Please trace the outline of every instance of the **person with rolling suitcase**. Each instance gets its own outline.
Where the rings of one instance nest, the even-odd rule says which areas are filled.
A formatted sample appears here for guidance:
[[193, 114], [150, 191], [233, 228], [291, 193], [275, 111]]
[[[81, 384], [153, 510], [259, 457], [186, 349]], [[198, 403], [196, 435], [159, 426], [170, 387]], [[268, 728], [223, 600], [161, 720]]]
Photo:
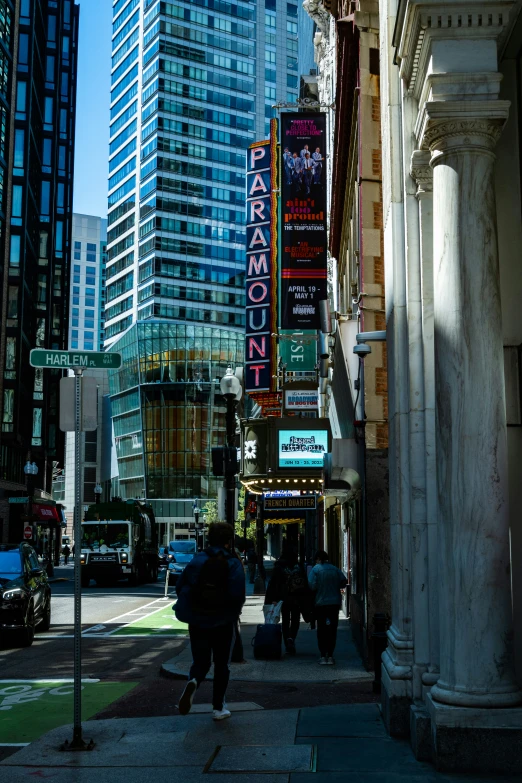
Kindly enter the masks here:
[[226, 706], [225, 697], [230, 674], [229, 665], [235, 638], [235, 629], [246, 597], [245, 573], [241, 562], [233, 553], [233, 542], [234, 532], [232, 526], [223, 522], [209, 525], [207, 549], [194, 557], [179, 577], [176, 587], [178, 598], [174, 608], [177, 619], [188, 624], [193, 661], [186, 686], [179, 702], [179, 711], [183, 716], [190, 712], [195, 692], [208, 673], [213, 657], [214, 667], [213, 696], [213, 720], [229, 718], [231, 714]]

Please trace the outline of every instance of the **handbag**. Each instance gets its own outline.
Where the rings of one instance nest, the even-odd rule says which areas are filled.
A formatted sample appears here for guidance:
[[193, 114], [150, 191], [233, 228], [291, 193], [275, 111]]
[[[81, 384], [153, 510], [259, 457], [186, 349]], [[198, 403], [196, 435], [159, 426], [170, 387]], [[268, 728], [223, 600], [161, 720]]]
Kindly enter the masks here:
[[274, 604], [265, 604], [263, 607], [263, 611], [265, 619], [265, 624], [276, 624], [280, 622], [281, 611], [282, 609], [283, 601], [279, 601], [278, 603]]

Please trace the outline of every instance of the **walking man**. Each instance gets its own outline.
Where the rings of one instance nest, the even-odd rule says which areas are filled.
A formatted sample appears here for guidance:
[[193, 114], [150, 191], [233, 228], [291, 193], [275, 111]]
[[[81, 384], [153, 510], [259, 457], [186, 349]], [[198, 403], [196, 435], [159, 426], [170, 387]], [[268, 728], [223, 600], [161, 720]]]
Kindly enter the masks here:
[[250, 584], [254, 584], [255, 580], [255, 573], [257, 561], [257, 555], [254, 546], [250, 545], [249, 549], [247, 550], [246, 557], [248, 569], [249, 579]]
[[324, 551], [318, 551], [315, 557], [316, 564], [309, 574], [308, 579], [310, 588], [315, 592], [315, 611], [317, 626], [317, 637], [320, 654], [319, 663], [323, 665], [328, 664], [336, 664], [333, 656], [336, 644], [339, 610], [342, 602], [341, 591], [348, 583], [342, 571], [328, 561], [328, 554]]
[[68, 545], [66, 544], [63, 549], [64, 561], [64, 565], [67, 565], [70, 554], [70, 549]]
[[213, 720], [221, 720], [230, 717], [230, 711], [226, 708], [225, 697], [229, 679], [229, 665], [235, 638], [235, 629], [245, 598], [245, 576], [243, 567], [239, 559], [233, 555], [234, 529], [227, 523], [221, 522], [210, 525], [208, 533], [208, 548], [195, 556], [179, 577], [176, 588], [178, 600], [174, 608], [177, 619], [188, 624], [193, 661], [186, 686], [179, 703], [180, 714], [185, 715], [190, 712], [195, 692], [208, 673], [213, 658], [214, 666], [213, 695]]

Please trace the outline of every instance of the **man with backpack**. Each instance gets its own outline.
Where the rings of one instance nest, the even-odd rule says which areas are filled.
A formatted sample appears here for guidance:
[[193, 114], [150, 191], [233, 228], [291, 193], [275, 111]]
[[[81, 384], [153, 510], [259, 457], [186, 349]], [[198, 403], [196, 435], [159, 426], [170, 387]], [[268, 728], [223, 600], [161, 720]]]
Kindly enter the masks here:
[[230, 524], [220, 522], [209, 525], [207, 549], [194, 557], [186, 567], [179, 578], [176, 587], [178, 599], [174, 608], [177, 619], [188, 624], [193, 661], [186, 686], [179, 703], [180, 714], [185, 715], [190, 712], [195, 692], [208, 673], [213, 658], [214, 664], [213, 701], [213, 720], [222, 720], [229, 717], [231, 713], [226, 707], [225, 696], [229, 678], [229, 663], [234, 643], [236, 626], [245, 598], [245, 576], [243, 566], [233, 552], [234, 531]]

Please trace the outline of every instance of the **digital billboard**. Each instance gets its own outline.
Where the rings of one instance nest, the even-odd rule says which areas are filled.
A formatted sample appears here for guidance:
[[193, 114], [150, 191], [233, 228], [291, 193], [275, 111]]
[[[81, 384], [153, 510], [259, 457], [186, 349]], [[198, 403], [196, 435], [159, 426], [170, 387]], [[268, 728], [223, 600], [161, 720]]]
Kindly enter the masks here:
[[281, 118], [281, 305], [281, 328], [295, 330], [319, 329], [319, 301], [327, 298], [326, 176], [325, 156], [326, 152], [326, 115], [321, 113], [286, 113]]
[[278, 468], [323, 468], [324, 455], [328, 453], [328, 430], [288, 430], [278, 430]]

